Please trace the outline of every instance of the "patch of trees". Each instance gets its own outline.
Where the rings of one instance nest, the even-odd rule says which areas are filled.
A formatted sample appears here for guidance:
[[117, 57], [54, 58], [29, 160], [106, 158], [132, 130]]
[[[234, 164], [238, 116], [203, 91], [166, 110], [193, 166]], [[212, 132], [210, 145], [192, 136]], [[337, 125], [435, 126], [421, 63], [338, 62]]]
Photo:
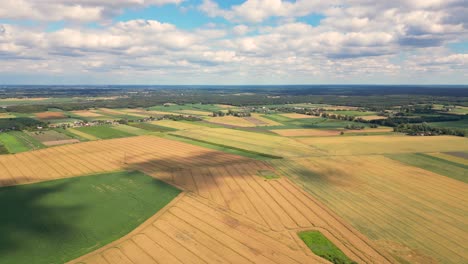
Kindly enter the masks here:
[[0, 131], [17, 130], [30, 130], [35, 129], [39, 126], [42, 127], [46, 127], [47, 125], [46, 123], [31, 118], [27, 118], [22, 117], [18, 118], [10, 118], [0, 119]]
[[212, 115], [214, 117], [220, 116], [218, 117], [227, 116], [244, 117], [250, 117], [251, 115], [252, 114], [248, 111], [234, 111], [230, 109], [226, 112], [221, 111], [213, 112]]
[[427, 124], [428, 123], [423, 123], [421, 124], [401, 124], [395, 127], [394, 126], [394, 131], [397, 132], [405, 133], [409, 135], [416, 136], [427, 136], [446, 135], [450, 135], [459, 136], [463, 137], [468, 136], [466, 132], [463, 130], [459, 129], [447, 128], [443, 128], [433, 127]]

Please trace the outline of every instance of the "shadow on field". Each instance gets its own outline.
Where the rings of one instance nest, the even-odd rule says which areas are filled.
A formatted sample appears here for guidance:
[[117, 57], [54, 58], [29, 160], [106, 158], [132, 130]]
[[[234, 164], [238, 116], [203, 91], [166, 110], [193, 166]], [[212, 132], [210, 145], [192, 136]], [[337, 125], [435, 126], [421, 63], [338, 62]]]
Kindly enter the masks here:
[[31, 244], [35, 246], [40, 247], [41, 242], [48, 241], [62, 243], [68, 239], [72, 239], [70, 235], [74, 229], [61, 216], [64, 212], [71, 213], [78, 217], [81, 210], [79, 206], [64, 206], [56, 205], [62, 203], [56, 195], [68, 188], [66, 183], [58, 184], [40, 183], [38, 184], [2, 187], [0, 189], [0, 263], [3, 252], [17, 252], [20, 254], [28, 254], [21, 249], [24, 244], [31, 246]]
[[179, 157], [176, 159], [167, 158], [163, 159], [151, 159], [147, 161], [143, 162], [132, 162], [138, 155], [134, 156], [130, 155], [126, 157], [126, 170], [131, 170], [143, 168], [147, 171], [162, 172], [170, 172], [187, 169], [203, 167], [211, 167], [229, 165], [248, 162], [254, 160], [246, 157], [243, 157], [240, 159], [233, 160], [228, 157], [237, 156], [233, 154], [229, 154], [219, 151], [213, 151], [200, 155], [194, 155], [189, 158], [183, 158]]

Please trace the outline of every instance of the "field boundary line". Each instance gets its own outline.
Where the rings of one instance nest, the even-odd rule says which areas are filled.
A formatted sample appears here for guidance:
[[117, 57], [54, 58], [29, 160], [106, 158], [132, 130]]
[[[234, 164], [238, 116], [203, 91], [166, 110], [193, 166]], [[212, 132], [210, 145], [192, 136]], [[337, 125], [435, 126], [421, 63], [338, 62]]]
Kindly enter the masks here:
[[155, 214], [142, 223], [129, 233], [122, 237], [102, 247], [80, 257], [72, 260], [66, 263], [67, 264], [75, 263], [79, 263], [89, 257], [100, 254], [107, 250], [111, 248], [116, 247], [121, 243], [132, 238], [134, 236], [140, 233], [144, 229], [149, 226], [150, 226], [166, 212], [172, 207], [176, 205], [186, 194], [185, 191], [181, 191], [181, 193], [165, 206], [161, 209]]

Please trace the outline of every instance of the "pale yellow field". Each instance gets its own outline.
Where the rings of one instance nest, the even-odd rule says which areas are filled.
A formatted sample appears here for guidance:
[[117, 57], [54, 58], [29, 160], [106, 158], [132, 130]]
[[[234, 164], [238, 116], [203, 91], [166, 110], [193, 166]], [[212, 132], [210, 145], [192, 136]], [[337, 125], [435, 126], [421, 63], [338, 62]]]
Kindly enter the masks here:
[[311, 118], [318, 118], [320, 117], [309, 115], [307, 115], [295, 113], [285, 113], [283, 114], [279, 114], [282, 116], [294, 119], [298, 119]]
[[437, 152], [438, 153], [427, 153], [432, 156], [450, 161], [461, 164], [468, 165], [468, 159], [465, 159], [461, 157], [459, 157], [445, 153], [441, 153]]
[[360, 118], [367, 121], [376, 120], [386, 119], [389, 117], [374, 115], [370, 115], [372, 116], [359, 116], [359, 118]]
[[0, 113], [0, 119], [7, 118], [14, 118], [15, 116], [8, 113]]
[[230, 116], [229, 114], [229, 116], [215, 117], [208, 118], [207, 121], [214, 123], [228, 125], [243, 127], [253, 127], [256, 125], [241, 117]]
[[287, 137], [295, 137], [314, 136], [336, 136], [340, 135], [341, 131], [339, 130], [331, 130], [311, 129], [277, 129], [275, 130], [270, 130], [273, 132], [279, 135]]
[[191, 115], [206, 116], [211, 116], [212, 114], [212, 112], [203, 111], [193, 110], [180, 110], [182, 111], [177, 111], [178, 113]]
[[99, 117], [103, 115], [96, 113], [92, 111], [84, 110], [76, 110], [78, 111], [73, 111], [71, 112], [79, 116], [84, 117]]
[[91, 140], [97, 140], [100, 139], [94, 136], [81, 131], [77, 130], [73, 128], [68, 128], [67, 130], [72, 133], [86, 139]]
[[462, 182], [411, 166], [406, 165], [382, 156], [354, 156], [316, 157], [288, 160], [277, 160], [272, 163], [282, 172], [299, 184], [351, 224], [390, 252], [412, 263], [432, 263], [435, 258], [441, 263], [464, 263], [468, 258], [468, 185]]
[[183, 136], [201, 140], [234, 147], [252, 151], [284, 157], [292, 157], [314, 155], [320, 155], [322, 152], [314, 148], [301, 143], [289, 138], [244, 131], [234, 130], [223, 128], [209, 128], [201, 130], [179, 131], [173, 133]]
[[147, 115], [138, 114], [134, 113], [126, 112], [122, 110], [113, 109], [105, 108], [99, 108], [98, 110], [103, 113], [113, 115], [126, 115], [138, 117], [147, 117]]
[[331, 155], [352, 155], [373, 154], [396, 153], [429, 152], [465, 151], [468, 149], [468, 138], [449, 136], [419, 137], [395, 135], [379, 135], [377, 136], [343, 137], [322, 137], [298, 138], [297, 141], [317, 148]]
[[[256, 113], [252, 113], [251, 116], [253, 119], [251, 122], [258, 126], [281, 126], [282, 124], [264, 117], [260, 114]], [[259, 121], [254, 121], [257, 120]]]
[[350, 133], [380, 133], [389, 132], [393, 132], [393, 128], [389, 127], [381, 127], [377, 128], [367, 128], [359, 130], [343, 130], [343, 131], [345, 134]]
[[161, 120], [157, 121], [149, 122], [152, 124], [173, 128], [181, 130], [185, 130], [202, 129], [206, 128], [205, 126], [199, 125], [194, 122], [184, 122], [180, 121], [164, 120]]

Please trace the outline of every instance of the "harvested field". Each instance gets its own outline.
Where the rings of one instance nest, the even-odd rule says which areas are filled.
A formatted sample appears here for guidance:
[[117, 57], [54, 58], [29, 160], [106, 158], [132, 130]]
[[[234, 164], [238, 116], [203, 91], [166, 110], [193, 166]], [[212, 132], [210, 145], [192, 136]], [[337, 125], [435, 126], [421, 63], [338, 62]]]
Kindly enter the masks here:
[[63, 112], [43, 112], [39, 113], [36, 113], [35, 116], [39, 119], [45, 119], [43, 120], [50, 119], [61, 119], [66, 117]]
[[168, 181], [186, 190], [187, 194], [167, 208], [152, 221], [142, 226], [129, 235], [101, 249], [70, 263], [114, 263], [116, 259], [123, 258], [130, 263], [145, 259], [150, 263], [156, 262], [185, 263], [210, 263], [214, 262], [231, 263], [242, 263], [250, 261], [257, 263], [327, 263], [323, 259], [311, 253], [297, 237], [296, 232], [305, 228], [318, 228], [323, 232], [330, 236], [330, 240], [346, 254], [360, 263], [389, 263], [393, 261], [375, 249], [370, 241], [348, 226], [309, 195], [285, 178], [267, 181], [256, 175], [257, 171], [272, 168], [261, 162], [245, 162], [232, 165], [223, 165], [196, 168], [161, 174], [149, 167], [145, 171], [154, 171], [151, 175]]
[[468, 148], [468, 138], [449, 136], [417, 137], [407, 136], [382, 135], [378, 136], [346, 137], [322, 137], [300, 138], [295, 140], [317, 148], [332, 155], [353, 155], [374, 154], [397, 153], [432, 152], [466, 151]]
[[377, 120], [386, 119], [389, 117], [375, 115], [372, 115], [368, 116], [360, 116], [358, 117], [364, 120], [368, 121]]
[[63, 263], [99, 248], [127, 234], [166, 205], [181, 192], [175, 188], [139, 172], [116, 172], [104, 174], [43, 182], [39, 183], [0, 188], [0, 208], [9, 213], [0, 215], [0, 231], [2, 235], [0, 246], [0, 264], [27, 263], [43, 264], [50, 263]]
[[357, 130], [343, 130], [345, 134], [352, 133], [360, 134], [375, 133], [382, 133], [393, 132], [393, 128], [389, 127], [382, 127], [378, 128], [368, 128]]
[[70, 177], [101, 172], [120, 170], [126, 168], [136, 166], [140, 167], [151, 166], [160, 171], [164, 171], [193, 166], [212, 165], [241, 162], [248, 159], [241, 157], [223, 153], [188, 144], [152, 136], [135, 137], [100, 141], [94, 141], [55, 147], [11, 155], [0, 156], [0, 186], [11, 185]]
[[[119, 138], [124, 137], [135, 136], [135, 134], [129, 132], [124, 129], [119, 129], [118, 130], [116, 126], [104, 125], [100, 125], [102, 126], [97, 126], [81, 127], [74, 129], [80, 131], [89, 135], [91, 135], [98, 138], [103, 139]], [[131, 126], [130, 129], [132, 128]]]
[[231, 116], [224, 116], [220, 117], [212, 117], [206, 120], [212, 123], [214, 123], [224, 125], [236, 126], [241, 127], [252, 127], [257, 126], [251, 122], [250, 121], [245, 119], [246, 118]]
[[187, 122], [179, 121], [165, 120], [162, 120], [158, 121], [154, 121], [149, 123], [154, 125], [166, 127], [181, 130], [185, 130], [202, 129], [206, 128], [205, 126], [197, 124], [196, 122]]
[[279, 135], [287, 137], [298, 137], [317, 136], [335, 136], [340, 135], [341, 131], [339, 130], [331, 130], [311, 129], [277, 129], [275, 130], [270, 130], [273, 132]]
[[282, 116], [293, 119], [297, 119], [312, 118], [320, 118], [320, 117], [309, 115], [294, 113], [287, 113], [283, 114], [279, 114]]
[[182, 111], [177, 111], [177, 113], [179, 113], [189, 115], [206, 116], [211, 116], [212, 114], [211, 112], [195, 110], [180, 110]]
[[92, 111], [82, 110], [79, 110], [75, 111], [70, 112], [72, 113], [82, 117], [100, 117], [103, 115], [94, 112]]
[[315, 155], [321, 154], [321, 152], [314, 148], [301, 143], [289, 138], [285, 138], [277, 136], [243, 131], [220, 128], [209, 128], [201, 130], [180, 131], [174, 132], [174, 134], [181, 135], [186, 137], [222, 145], [273, 155], [281, 157], [291, 157]]
[[41, 142], [46, 146], [53, 146], [69, 144], [77, 143], [81, 142], [77, 139], [70, 139], [66, 140], [59, 140], [51, 141]]
[[452, 155], [448, 153], [440, 153], [436, 152], [438, 153], [426, 153], [429, 155], [435, 157], [453, 162], [460, 164], [467, 165], [468, 167], [468, 158], [464, 158], [461, 156]]
[[445, 176], [455, 179], [468, 184], [468, 165], [466, 165], [454, 162], [434, 156], [420, 153], [410, 153], [408, 154], [391, 154], [387, 156], [390, 158], [396, 160], [409, 165], [417, 167]]
[[248, 120], [252, 123], [257, 126], [281, 126], [282, 124], [267, 118], [266, 118], [262, 115], [254, 113], [252, 113], [250, 118]]
[[410, 263], [432, 263], [436, 260], [442, 263], [464, 263], [468, 258], [468, 228], [467, 224], [468, 206], [468, 185], [452, 179], [415, 167], [406, 165], [382, 156], [339, 156], [271, 161], [281, 174], [288, 176], [359, 230], [395, 256]]

